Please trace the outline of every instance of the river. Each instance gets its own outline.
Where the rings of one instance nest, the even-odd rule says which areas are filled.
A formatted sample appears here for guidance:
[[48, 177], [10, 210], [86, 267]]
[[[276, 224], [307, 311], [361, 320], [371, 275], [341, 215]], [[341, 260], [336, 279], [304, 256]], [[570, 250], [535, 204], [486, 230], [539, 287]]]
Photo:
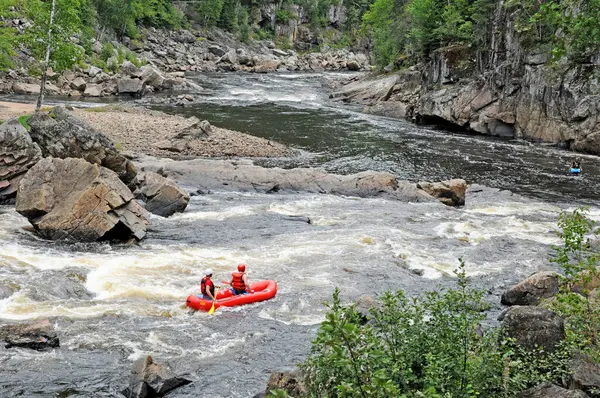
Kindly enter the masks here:
[[[400, 288], [412, 294], [452, 283], [452, 271], [462, 256], [475, 285], [487, 291], [486, 298], [495, 305], [492, 314], [499, 312], [499, 295], [507, 287], [537, 270], [554, 268], [548, 260], [551, 245], [559, 242], [554, 231], [559, 210], [590, 205], [592, 217], [599, 220], [600, 159], [583, 155], [584, 177], [568, 177], [564, 171], [573, 154], [547, 146], [452, 133], [413, 125], [406, 122], [361, 114], [358, 107], [330, 102], [322, 83], [339, 75], [283, 74], [279, 75], [219, 74], [194, 77], [203, 88], [199, 103], [181, 108], [160, 107], [164, 111], [207, 118], [215, 125], [235, 129], [288, 144], [299, 151], [292, 159], [260, 159], [256, 162], [267, 166], [293, 167], [318, 166], [337, 173], [349, 173], [370, 169], [387, 171], [413, 181], [463, 177], [472, 185], [465, 208], [449, 208], [437, 203], [411, 203], [314, 194], [270, 194], [218, 192], [193, 197], [186, 212], [166, 219], [152, 216], [148, 237], [138, 245], [80, 244], [51, 243], [35, 237], [24, 219], [7, 206], [0, 206], [0, 283], [15, 292], [0, 300], [0, 320], [23, 321], [51, 317], [59, 333], [62, 348], [46, 352], [0, 348], [0, 396], [53, 397], [116, 397], [127, 384], [132, 361], [148, 353], [194, 382], [173, 392], [169, 397], [250, 397], [263, 389], [270, 373], [304, 360], [326, 309], [320, 303], [329, 299], [335, 287], [340, 287], [345, 301]], [[187, 310], [183, 304], [187, 295], [197, 291], [204, 268], [214, 268], [217, 280], [225, 279], [240, 261], [248, 264], [250, 279], [275, 279], [280, 289], [274, 300], [232, 309], [220, 309], [212, 316]], [[292, 215], [310, 217], [309, 224]]]

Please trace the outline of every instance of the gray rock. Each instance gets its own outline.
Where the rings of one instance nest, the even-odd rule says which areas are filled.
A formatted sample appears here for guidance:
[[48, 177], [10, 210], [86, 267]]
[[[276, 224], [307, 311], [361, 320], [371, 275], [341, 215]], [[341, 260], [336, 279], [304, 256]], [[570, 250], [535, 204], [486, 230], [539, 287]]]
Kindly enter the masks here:
[[143, 172], [138, 174], [131, 184], [130, 187], [135, 197], [145, 203], [145, 209], [154, 214], [164, 217], [168, 217], [179, 212], [183, 212], [189, 203], [190, 197], [187, 193], [177, 186], [175, 182], [156, 173], [152, 172]]
[[121, 67], [121, 73], [127, 76], [133, 77], [136, 78], [141, 76], [140, 70], [132, 63], [131, 62], [126, 60], [127, 61], [124, 61]]
[[117, 81], [117, 88], [119, 94], [125, 94], [137, 96], [142, 96], [144, 92], [145, 84], [144, 80], [124, 78]]
[[211, 45], [208, 47], [208, 51], [212, 54], [217, 55], [215, 56], [221, 57], [227, 53], [227, 51], [220, 47], [216, 45]]
[[349, 60], [346, 65], [349, 70], [352, 71], [359, 71], [361, 68], [360, 64], [355, 60]]
[[102, 73], [102, 70], [99, 68], [95, 66], [91, 66], [88, 72], [88, 76], [89, 76], [92, 78], [96, 77], [98, 74]]
[[556, 347], [565, 337], [564, 320], [553, 312], [542, 308], [526, 306], [513, 306], [507, 311], [502, 322], [502, 328], [504, 336], [514, 338], [517, 344], [528, 350], [534, 350], [538, 347], [543, 349], [546, 353], [554, 351]]
[[280, 57], [285, 57], [289, 56], [289, 53], [285, 51], [277, 49], [273, 49], [272, 51], [273, 55]]
[[83, 94], [84, 96], [93, 97], [101, 97], [103, 89], [102, 85], [98, 84], [88, 84]]
[[570, 365], [571, 374], [568, 381], [568, 387], [573, 390], [577, 389], [585, 392], [594, 397], [600, 396], [600, 366], [590, 359], [581, 354], [577, 354]]
[[171, 391], [182, 386], [189, 384], [191, 381], [182, 377], [176, 376], [169, 368], [164, 365], [158, 364], [154, 362], [151, 356], [147, 356], [139, 359], [134, 362], [131, 375], [128, 389], [123, 393], [129, 398], [145, 398], [162, 397]]
[[516, 397], [521, 398], [588, 398], [587, 394], [580, 390], [568, 390], [552, 384], [547, 382], [539, 385], [535, 387], [522, 392]]
[[131, 192], [119, 179], [115, 173], [103, 167], [89, 163], [82, 159], [68, 158], [69, 159], [45, 158], [32, 167], [20, 182], [17, 194], [16, 210], [28, 219], [42, 237], [53, 240], [90, 241], [119, 239], [126, 241], [133, 237], [139, 241], [145, 236], [148, 223], [145, 211], [135, 200]]
[[97, 164], [116, 172], [121, 179], [127, 183], [135, 177], [136, 169], [132, 162], [118, 152], [114, 144], [105, 136], [93, 128], [84, 121], [75, 117], [63, 107], [55, 107], [48, 113], [41, 112], [28, 119], [31, 127], [30, 136], [40, 147], [44, 156], [51, 156], [59, 158], [82, 158], [91, 163]]
[[559, 274], [549, 271], [542, 271], [534, 274], [505, 292], [502, 296], [501, 300], [502, 304], [511, 306], [514, 305], [537, 305], [544, 298], [550, 298], [557, 294], [559, 290]]
[[40, 90], [40, 85], [38, 84], [33, 84], [21, 83], [17, 82], [12, 85], [12, 90], [17, 94], [39, 94]]
[[452, 180], [432, 183], [430, 182], [420, 182], [417, 184], [417, 188], [422, 189], [430, 195], [439, 199], [443, 203], [449, 206], [461, 206], [465, 204], [465, 196], [467, 185], [465, 181], [461, 179], [454, 179]]
[[38, 145], [33, 142], [28, 132], [21, 124], [17, 118], [13, 118], [6, 121], [0, 125], [0, 203], [16, 196], [19, 180], [27, 171], [41, 159], [42, 153]]
[[80, 92], [85, 90], [87, 82], [82, 78], [80, 77], [76, 77], [70, 84], [70, 87], [75, 90], [80, 91]]
[[271, 168], [265, 168], [254, 165], [250, 162], [239, 161], [196, 159], [192, 160], [166, 163], [159, 160], [155, 161], [151, 160], [143, 161], [142, 165], [146, 170], [155, 171], [161, 168], [174, 174], [180, 184], [199, 186], [212, 190], [221, 190], [226, 189], [243, 191], [272, 193], [280, 191], [297, 192], [311, 192], [363, 197], [382, 197], [406, 201], [436, 201], [429, 194], [417, 188], [416, 184], [405, 181], [398, 181], [394, 175], [386, 173], [369, 171], [350, 175], [342, 175], [330, 174], [318, 169], [306, 168], [291, 169]]
[[142, 73], [141, 79], [148, 85], [155, 88], [155, 89], [159, 90], [164, 88], [165, 78], [159, 71], [149, 65], [145, 65], [140, 69]]
[[0, 340], [6, 341], [6, 348], [18, 347], [23, 348], [27, 348], [37, 350], [44, 350], [61, 346], [57, 334], [49, 320], [41, 320], [33, 323], [8, 325], [0, 327]]

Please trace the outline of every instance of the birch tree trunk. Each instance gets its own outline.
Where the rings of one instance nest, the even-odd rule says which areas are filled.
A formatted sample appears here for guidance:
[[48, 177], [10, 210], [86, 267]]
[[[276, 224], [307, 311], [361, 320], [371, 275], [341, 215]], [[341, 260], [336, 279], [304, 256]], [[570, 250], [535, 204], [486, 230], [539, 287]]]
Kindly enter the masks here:
[[47, 79], [47, 71], [49, 63], [49, 59], [51, 50], [51, 43], [53, 23], [54, 22], [55, 6], [56, 0], [52, 0], [51, 12], [50, 17], [50, 22], [48, 30], [47, 39], [47, 46], [45, 59], [43, 72], [41, 85], [36, 108], [36, 112], [40, 111], [44, 96], [45, 91], [45, 87]]

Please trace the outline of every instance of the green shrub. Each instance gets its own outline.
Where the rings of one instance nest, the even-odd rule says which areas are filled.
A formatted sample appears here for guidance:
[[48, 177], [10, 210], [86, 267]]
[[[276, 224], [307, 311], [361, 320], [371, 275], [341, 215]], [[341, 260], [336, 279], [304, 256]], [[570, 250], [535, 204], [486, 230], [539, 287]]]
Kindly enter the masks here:
[[510, 397], [543, 381], [558, 381], [565, 376], [572, 349], [571, 345], [565, 344], [554, 353], [528, 352], [515, 345], [513, 341], [501, 338], [497, 330], [482, 331], [479, 324], [485, 317], [484, 310], [489, 306], [482, 300], [483, 292], [469, 287], [462, 260], [457, 271], [457, 287], [430, 292], [421, 297], [409, 298], [401, 291], [382, 295], [382, 306], [371, 310], [369, 323], [365, 324], [365, 319], [354, 306], [342, 305], [337, 289], [333, 296], [333, 301], [313, 343], [310, 357], [301, 365], [306, 377], [310, 397], [492, 397]]
[[582, 208], [569, 212], [561, 212], [558, 223], [559, 228], [558, 235], [563, 241], [562, 245], [553, 247], [554, 254], [551, 260], [559, 265], [564, 272], [564, 276], [561, 280], [561, 289], [555, 300], [551, 301], [549, 307], [565, 319], [567, 338], [574, 345], [600, 363], [600, 288], [594, 295], [592, 291], [600, 282], [600, 272], [598, 268], [600, 253], [592, 246], [590, 236], [597, 237], [600, 231], [597, 227], [595, 222], [587, 216], [589, 210]]
[[101, 51], [99, 55], [100, 59], [101, 59], [106, 62], [108, 59], [114, 56], [114, 46], [109, 42], [104, 42], [102, 45]]

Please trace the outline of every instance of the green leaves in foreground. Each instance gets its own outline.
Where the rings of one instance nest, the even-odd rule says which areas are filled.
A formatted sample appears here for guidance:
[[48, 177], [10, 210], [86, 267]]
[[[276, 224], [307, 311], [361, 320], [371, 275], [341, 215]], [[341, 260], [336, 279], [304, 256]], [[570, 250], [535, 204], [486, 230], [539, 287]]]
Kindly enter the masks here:
[[328, 312], [313, 344], [311, 355], [301, 367], [306, 375], [310, 397], [454, 397], [459, 398], [483, 396], [509, 397], [540, 382], [557, 380], [565, 374], [565, 365], [570, 354], [568, 346], [551, 355], [543, 353], [526, 353], [506, 339], [500, 339], [498, 330], [483, 332], [479, 323], [484, 320], [487, 306], [482, 299], [482, 291], [469, 288], [462, 260], [457, 271], [457, 288], [441, 289], [427, 293], [423, 297], [409, 298], [402, 291], [384, 293], [381, 307], [372, 309], [367, 323], [354, 306], [343, 305], [336, 289]]

